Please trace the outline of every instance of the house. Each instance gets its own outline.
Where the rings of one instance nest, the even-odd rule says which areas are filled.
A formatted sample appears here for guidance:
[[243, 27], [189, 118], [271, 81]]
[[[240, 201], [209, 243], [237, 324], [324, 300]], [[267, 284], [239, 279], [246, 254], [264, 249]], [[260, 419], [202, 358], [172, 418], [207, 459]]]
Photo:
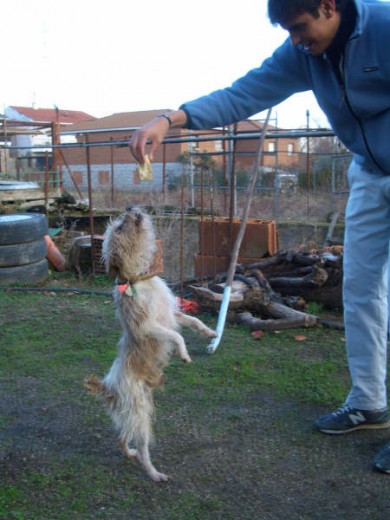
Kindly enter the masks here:
[[0, 119], [0, 140], [2, 144], [0, 158], [0, 172], [12, 179], [27, 181], [34, 181], [34, 189], [21, 191], [7, 190], [7, 194], [3, 189], [1, 200], [10, 202], [23, 201], [23, 207], [46, 204], [61, 195], [63, 189], [61, 176], [58, 167], [61, 154], [58, 149], [54, 149], [51, 145], [59, 143], [59, 133], [62, 128], [67, 128], [77, 122], [94, 119], [94, 117], [81, 111], [77, 111], [54, 109], [37, 109], [29, 107], [10, 106], [5, 109], [5, 114]]
[[[231, 130], [225, 128], [213, 131], [216, 136], [226, 137], [232, 131], [243, 138], [236, 141], [234, 149], [234, 153], [236, 168], [251, 169], [257, 152], [259, 142], [259, 138], [250, 138], [250, 134], [259, 134], [263, 127], [263, 121], [248, 119], [237, 123]], [[276, 137], [280, 129], [268, 124], [267, 131], [275, 134], [275, 137], [265, 141], [262, 157], [262, 165], [267, 168], [282, 168], [287, 169], [296, 167], [298, 162], [297, 153], [299, 150], [299, 139], [293, 136], [289, 137]], [[203, 153], [210, 154], [214, 159], [217, 165], [221, 165], [229, 151], [229, 146], [228, 141], [221, 140], [202, 142], [197, 145], [195, 149], [195, 153]], [[249, 138], [245, 138], [246, 134]]]
[[[296, 167], [298, 162], [299, 138], [292, 136], [287, 138], [283, 137], [276, 137], [280, 129], [269, 123], [267, 131], [275, 134], [275, 138], [265, 139], [262, 157], [262, 165], [267, 168], [287, 169]], [[244, 168], [251, 168], [258, 148], [258, 140], [246, 139], [238, 141], [236, 150], [237, 160], [237, 164]], [[238, 122], [236, 131], [244, 136], [247, 133], [257, 133], [261, 132], [263, 125], [263, 121], [249, 120]]]
[[97, 119], [93, 116], [81, 111], [67, 110], [56, 108], [39, 108], [15, 106], [10, 106], [5, 109], [5, 115], [8, 119], [16, 121], [23, 121], [37, 123], [48, 123], [57, 122], [62, 126], [67, 126], [88, 120]]
[[[115, 185], [115, 189], [162, 190], [169, 178], [181, 174], [185, 168], [183, 158], [189, 154], [194, 158], [206, 154], [211, 156], [218, 167], [222, 168], [227, 157], [231, 152], [231, 147], [224, 137], [228, 134], [228, 129], [214, 129], [199, 131], [172, 128], [166, 138], [174, 140], [158, 148], [153, 161], [153, 180], [141, 183], [136, 172], [137, 166], [129, 150], [128, 145], [132, 132], [142, 126], [156, 116], [170, 112], [169, 108], [145, 111], [119, 113], [98, 119], [76, 123], [66, 130], [61, 130], [61, 140], [72, 135], [80, 146], [64, 148], [62, 152], [65, 170], [63, 177], [64, 188], [71, 188], [75, 183], [80, 190], [88, 189], [88, 169], [91, 175], [91, 184], [102, 189]], [[270, 147], [264, 155], [263, 165], [275, 167], [275, 158], [278, 154], [283, 160], [278, 167], [294, 166], [298, 147], [298, 140], [294, 138], [288, 139], [280, 138], [277, 143], [267, 143]], [[258, 138], [237, 141], [235, 156], [237, 166], [248, 169], [252, 166], [258, 145]], [[262, 122], [248, 120], [237, 123], [236, 132], [245, 133], [259, 133], [262, 127]], [[202, 138], [199, 142], [185, 142], [186, 138]]]
[[[183, 151], [188, 149], [188, 143], [175, 143], [161, 146], [157, 151], [153, 163], [153, 181], [140, 183], [136, 171], [137, 165], [129, 150], [128, 143], [133, 131], [137, 129], [156, 116], [171, 111], [167, 109], [146, 111], [118, 113], [92, 121], [87, 121], [74, 124], [69, 130], [61, 132], [61, 143], [63, 138], [72, 134], [80, 145], [90, 144], [88, 153], [86, 145], [75, 148], [63, 148], [63, 154], [65, 167], [69, 175], [64, 171], [64, 188], [71, 187], [71, 183], [76, 183], [81, 190], [86, 189], [88, 168], [90, 169], [93, 185], [102, 188], [108, 188], [114, 179], [115, 189], [132, 189], [136, 188], [146, 190], [153, 188], [160, 190], [167, 176], [180, 174], [183, 166], [177, 159]], [[168, 137], [181, 137], [187, 134], [187, 130], [173, 129], [169, 132]]]
[[[11, 154], [15, 161], [15, 170], [30, 168], [45, 169], [45, 156], [46, 152], [50, 152], [50, 158], [52, 150], [51, 145], [58, 141], [58, 134], [61, 129], [67, 128], [72, 125], [83, 121], [97, 119], [93, 116], [81, 111], [66, 110], [55, 108], [51, 109], [45, 108], [37, 108], [17, 106], [10, 106], [5, 109], [5, 118], [3, 121], [3, 132], [7, 133], [12, 146], [21, 147]], [[42, 147], [31, 151], [30, 147]]]

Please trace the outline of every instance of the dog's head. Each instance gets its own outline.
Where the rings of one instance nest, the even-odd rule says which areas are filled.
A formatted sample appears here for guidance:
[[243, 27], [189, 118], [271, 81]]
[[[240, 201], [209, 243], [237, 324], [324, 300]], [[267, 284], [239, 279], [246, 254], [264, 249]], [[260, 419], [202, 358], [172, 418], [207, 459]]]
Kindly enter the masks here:
[[105, 235], [102, 248], [102, 255], [108, 276], [112, 278], [117, 276], [123, 279], [129, 280], [133, 280], [147, 272], [152, 262], [154, 253], [156, 249], [155, 240], [155, 236], [151, 219], [147, 214], [135, 207], [128, 207], [124, 213], [108, 224]]

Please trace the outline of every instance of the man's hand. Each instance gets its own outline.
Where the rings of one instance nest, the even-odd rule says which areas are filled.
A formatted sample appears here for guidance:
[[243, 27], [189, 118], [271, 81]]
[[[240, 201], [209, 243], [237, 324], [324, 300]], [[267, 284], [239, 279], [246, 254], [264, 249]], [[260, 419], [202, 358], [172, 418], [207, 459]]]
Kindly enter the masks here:
[[168, 119], [164, 117], [157, 117], [152, 120], [139, 129], [134, 132], [129, 143], [130, 149], [134, 157], [139, 164], [143, 165], [147, 154], [145, 145], [150, 144], [150, 148], [148, 154], [151, 161], [153, 160], [154, 153], [166, 136], [171, 127], [184, 127], [188, 118], [183, 110], [177, 110], [179, 111], [169, 113], [169, 117], [172, 122], [171, 126]]
[[145, 148], [148, 141], [150, 141], [151, 146], [148, 154], [151, 160], [153, 160], [153, 156], [155, 151], [163, 140], [170, 129], [169, 123], [166, 119], [161, 117], [162, 118], [156, 118], [134, 132], [129, 143], [130, 149], [134, 157], [139, 164], [144, 165], [146, 154]]

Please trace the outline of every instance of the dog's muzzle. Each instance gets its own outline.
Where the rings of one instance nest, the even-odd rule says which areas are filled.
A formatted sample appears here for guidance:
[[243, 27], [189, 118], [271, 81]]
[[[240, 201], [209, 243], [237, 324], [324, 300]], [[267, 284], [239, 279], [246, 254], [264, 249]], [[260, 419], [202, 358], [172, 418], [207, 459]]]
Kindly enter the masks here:
[[125, 213], [132, 215], [135, 219], [135, 224], [138, 225], [142, 222], [143, 216], [139, 209], [136, 207], [128, 206], [125, 211], [127, 212]]

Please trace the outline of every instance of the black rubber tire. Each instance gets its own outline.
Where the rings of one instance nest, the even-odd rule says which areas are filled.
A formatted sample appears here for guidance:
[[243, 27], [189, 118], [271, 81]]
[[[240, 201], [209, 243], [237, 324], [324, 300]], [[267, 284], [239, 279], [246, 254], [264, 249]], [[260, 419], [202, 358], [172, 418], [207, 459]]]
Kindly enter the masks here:
[[10, 267], [29, 264], [37, 262], [45, 258], [47, 253], [47, 249], [45, 239], [44, 238], [34, 241], [11, 245], [0, 245], [0, 267]]
[[35, 241], [43, 238], [47, 232], [47, 223], [46, 216], [42, 214], [36, 214], [23, 213], [19, 214], [0, 215], [0, 245], [8, 245], [25, 243]]
[[19, 283], [32, 282], [37, 283], [45, 281], [48, 276], [48, 262], [46, 258], [37, 262], [26, 265], [11, 267], [0, 267], [0, 285], [5, 285], [11, 283]]

